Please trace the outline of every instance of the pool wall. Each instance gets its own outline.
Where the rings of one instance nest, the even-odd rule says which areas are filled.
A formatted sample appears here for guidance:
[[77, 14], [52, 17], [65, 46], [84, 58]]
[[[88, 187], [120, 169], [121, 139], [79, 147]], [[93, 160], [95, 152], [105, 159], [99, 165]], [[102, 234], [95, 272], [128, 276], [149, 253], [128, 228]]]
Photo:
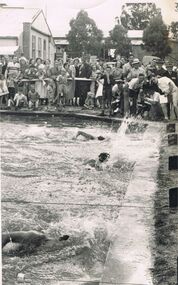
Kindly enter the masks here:
[[108, 253], [103, 274], [100, 285], [107, 283], [108, 284], [141, 284], [150, 285], [154, 284], [151, 270], [154, 265], [154, 258], [152, 254], [152, 248], [155, 241], [154, 212], [154, 206], [155, 194], [157, 190], [157, 173], [159, 166], [159, 154], [161, 142], [160, 138], [163, 126], [158, 123], [150, 124], [147, 129], [144, 136], [145, 144], [154, 143], [154, 145], [149, 153], [145, 152], [145, 158], [138, 160], [135, 166], [130, 184], [129, 184], [117, 224], [118, 224], [118, 229], [112, 242]]

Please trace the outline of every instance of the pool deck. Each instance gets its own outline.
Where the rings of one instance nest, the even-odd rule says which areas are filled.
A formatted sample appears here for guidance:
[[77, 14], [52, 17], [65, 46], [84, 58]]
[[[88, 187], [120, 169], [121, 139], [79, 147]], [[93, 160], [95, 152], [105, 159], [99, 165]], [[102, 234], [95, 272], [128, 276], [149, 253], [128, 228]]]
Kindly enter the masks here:
[[117, 122], [121, 122], [123, 118], [114, 116], [110, 117], [107, 111], [106, 110], [106, 115], [102, 116], [100, 115], [101, 113], [101, 109], [93, 109], [93, 110], [80, 107], [73, 106], [69, 106], [67, 107], [66, 107], [61, 110], [45, 110], [45, 108], [42, 110], [33, 111], [28, 109], [14, 110], [0, 110], [0, 114], [1, 116], [6, 115], [28, 116], [41, 117], [62, 117], [77, 118], [84, 119], [101, 121], [105, 122], [109, 122], [109, 123], [114, 121]]

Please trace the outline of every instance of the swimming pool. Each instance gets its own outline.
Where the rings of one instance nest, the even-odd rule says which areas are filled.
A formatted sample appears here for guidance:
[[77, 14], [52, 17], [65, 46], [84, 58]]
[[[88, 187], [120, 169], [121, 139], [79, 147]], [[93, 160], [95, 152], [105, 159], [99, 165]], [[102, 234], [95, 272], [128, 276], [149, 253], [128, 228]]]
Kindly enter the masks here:
[[[52, 284], [53, 280], [100, 280], [107, 252], [115, 230], [116, 221], [133, 171], [134, 165], [138, 158], [138, 151], [139, 147], [139, 159], [145, 151], [145, 145], [143, 141], [143, 133], [125, 133], [126, 128], [122, 125], [118, 132], [119, 126], [111, 126], [105, 123], [87, 122], [81, 122], [77, 119], [73, 120], [56, 118], [41, 119], [37, 118], [19, 118], [14, 116], [1, 118], [1, 148], [2, 186], [2, 231], [34, 230], [43, 231], [50, 237], [55, 238], [62, 234], [69, 234], [70, 238], [66, 242], [54, 244], [51, 248], [38, 250], [35, 254], [21, 257], [3, 256], [3, 284], [14, 284], [19, 272], [23, 272], [27, 279], [31, 280], [32, 284]], [[96, 159], [101, 152], [109, 152], [111, 157], [100, 172], [86, 163], [90, 159]], [[96, 136], [102, 135], [108, 139], [102, 141], [95, 140], [89, 141], [82, 139], [75, 139], [77, 132], [81, 127], [84, 131]]]

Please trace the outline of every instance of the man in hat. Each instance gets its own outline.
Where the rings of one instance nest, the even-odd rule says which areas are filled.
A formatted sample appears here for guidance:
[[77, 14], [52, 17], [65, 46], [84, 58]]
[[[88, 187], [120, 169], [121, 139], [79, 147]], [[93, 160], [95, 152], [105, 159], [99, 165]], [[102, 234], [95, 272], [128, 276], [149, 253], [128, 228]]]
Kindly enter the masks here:
[[166, 65], [166, 68], [168, 72], [168, 74], [167, 74], [170, 79], [174, 82], [177, 87], [178, 87], [178, 76], [177, 72], [173, 70], [173, 64], [168, 62]]
[[159, 77], [169, 77], [168, 71], [166, 70], [164, 65], [164, 61], [160, 59], [161, 60], [157, 60], [156, 62], [157, 66], [157, 70], [156, 75]]
[[127, 77], [128, 82], [129, 81], [133, 79], [134, 78], [138, 78], [139, 74], [141, 73], [145, 74], [145, 70], [143, 66], [142, 68], [140, 65], [140, 62], [138, 58], [135, 58], [133, 61], [131, 70], [130, 71]]

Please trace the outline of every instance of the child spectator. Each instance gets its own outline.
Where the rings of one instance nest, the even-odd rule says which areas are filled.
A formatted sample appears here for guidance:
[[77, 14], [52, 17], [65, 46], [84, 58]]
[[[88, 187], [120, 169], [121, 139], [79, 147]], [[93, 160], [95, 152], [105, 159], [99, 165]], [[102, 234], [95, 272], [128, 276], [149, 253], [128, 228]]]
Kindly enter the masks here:
[[9, 95], [9, 99], [12, 99], [13, 101], [15, 94], [16, 90], [15, 89], [16, 78], [16, 74], [15, 73], [11, 73], [10, 75], [9, 73], [7, 80], [7, 84]]
[[96, 90], [96, 94], [95, 99], [96, 97], [96, 103], [99, 108], [103, 107], [102, 106], [103, 94], [103, 89], [104, 79], [100, 78], [102, 77], [101, 71], [99, 69], [97, 72], [98, 75], [96, 81], [97, 85]]
[[30, 86], [30, 91], [28, 92], [29, 104], [29, 108], [38, 109], [40, 96], [39, 96], [38, 92], [35, 91], [35, 86], [34, 84]]
[[90, 84], [90, 91], [87, 92], [87, 97], [85, 101], [84, 107], [89, 108], [94, 108], [95, 102], [96, 85], [96, 80], [98, 75], [97, 72], [95, 64], [94, 66], [93, 64], [92, 69], [91, 80], [92, 80]]
[[8, 102], [8, 107], [10, 108], [15, 105], [15, 109], [16, 109], [27, 106], [28, 105], [27, 98], [22, 92], [23, 92], [23, 86], [24, 85], [20, 84], [18, 86], [18, 91], [15, 95], [14, 99], [9, 99]]
[[106, 69], [105, 74], [100, 78], [104, 79], [104, 84], [103, 101], [102, 113], [100, 114], [103, 116], [105, 111], [106, 105], [109, 107], [109, 111], [111, 114], [111, 109], [112, 93], [112, 88], [114, 84], [114, 79], [112, 73], [111, 75], [112, 71], [110, 66], [107, 66]]
[[5, 78], [3, 74], [0, 74], [0, 93], [7, 93], [8, 91], [8, 90]]
[[52, 81], [48, 81], [47, 88], [47, 92], [48, 106], [50, 108], [54, 101], [55, 89], [55, 87]]
[[61, 75], [58, 76], [56, 80], [57, 80], [58, 84], [57, 85], [57, 95], [54, 100], [54, 104], [56, 101], [57, 105], [63, 105], [65, 104], [65, 100], [67, 92], [67, 74], [65, 70], [63, 68], [61, 71]]

